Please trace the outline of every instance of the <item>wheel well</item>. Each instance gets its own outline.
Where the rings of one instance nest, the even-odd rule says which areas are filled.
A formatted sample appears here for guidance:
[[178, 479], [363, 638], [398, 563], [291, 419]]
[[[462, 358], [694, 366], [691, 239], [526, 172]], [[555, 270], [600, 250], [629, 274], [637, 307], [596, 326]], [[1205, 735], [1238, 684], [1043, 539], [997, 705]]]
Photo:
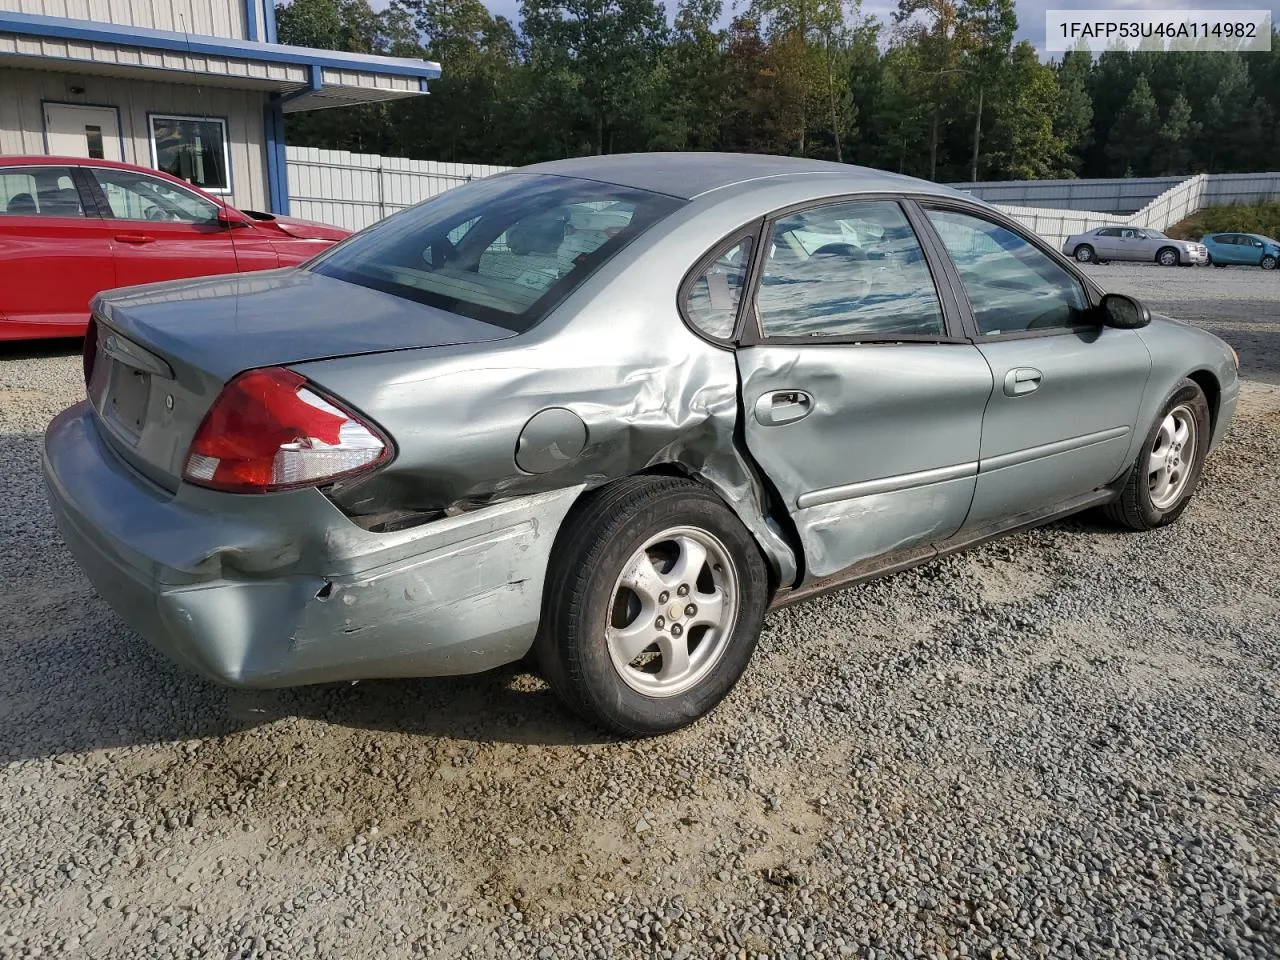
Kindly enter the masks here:
[[[804, 564], [804, 554], [799, 534], [786, 510], [778, 508], [782, 500], [767, 476], [757, 473], [755, 479], [763, 485], [766, 519], [771, 519], [775, 529], [793, 552], [797, 570], [797, 582], [803, 578]], [[684, 464], [677, 462], [660, 462], [638, 471], [638, 475], [679, 477], [699, 483], [723, 499], [721, 492], [712, 484]], [[771, 594], [780, 587], [778, 575], [764, 547], [760, 545], [761, 552], [765, 556]]]
[[1190, 373], [1187, 377], [1197, 383], [1204, 393], [1209, 407], [1211, 427], [1211, 431], [1216, 430], [1221, 392], [1220, 385], [1214, 375], [1205, 369]]

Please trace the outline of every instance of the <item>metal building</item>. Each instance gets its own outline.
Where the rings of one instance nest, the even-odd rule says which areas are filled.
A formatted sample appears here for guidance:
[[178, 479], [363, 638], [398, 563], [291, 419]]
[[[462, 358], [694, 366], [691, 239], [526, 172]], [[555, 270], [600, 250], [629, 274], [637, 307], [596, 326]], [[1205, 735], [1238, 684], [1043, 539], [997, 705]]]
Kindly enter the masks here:
[[168, 171], [243, 208], [287, 213], [289, 208], [284, 132], [289, 113], [421, 95], [441, 68], [428, 61], [346, 53], [277, 44], [274, 0], [0, 0], [0, 154], [52, 154], [114, 159]]

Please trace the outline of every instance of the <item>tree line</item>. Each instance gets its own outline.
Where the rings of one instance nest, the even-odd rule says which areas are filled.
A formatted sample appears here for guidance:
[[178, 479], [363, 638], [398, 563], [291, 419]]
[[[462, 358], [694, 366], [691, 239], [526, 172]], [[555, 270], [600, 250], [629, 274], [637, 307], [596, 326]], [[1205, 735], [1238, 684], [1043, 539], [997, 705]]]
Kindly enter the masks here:
[[845, 0], [749, 0], [724, 27], [722, 0], [678, 0], [673, 19], [657, 0], [521, 0], [519, 24], [493, 14], [478, 0], [397, 0], [380, 13], [365, 0], [294, 0], [277, 13], [282, 43], [437, 60], [444, 70], [426, 97], [290, 116], [287, 137], [294, 144], [458, 162], [517, 165], [575, 155], [656, 150], [718, 150], [795, 155], [863, 164], [940, 181], [1135, 176], [1273, 170], [1280, 166], [1280, 30], [1269, 53], [1072, 52], [1045, 64], [1028, 41], [1015, 42], [1017, 23], [1013, 0], [903, 0], [885, 23]]

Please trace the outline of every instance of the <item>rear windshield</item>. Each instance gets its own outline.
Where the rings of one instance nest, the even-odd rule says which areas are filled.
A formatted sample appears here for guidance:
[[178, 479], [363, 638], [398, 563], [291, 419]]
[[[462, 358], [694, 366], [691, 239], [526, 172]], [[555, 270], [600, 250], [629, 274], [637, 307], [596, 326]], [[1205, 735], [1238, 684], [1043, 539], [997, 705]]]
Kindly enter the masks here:
[[310, 266], [315, 272], [522, 332], [536, 324], [563, 298], [639, 234], [683, 203], [665, 195], [572, 178], [512, 173], [461, 186], [399, 214], [337, 246]]

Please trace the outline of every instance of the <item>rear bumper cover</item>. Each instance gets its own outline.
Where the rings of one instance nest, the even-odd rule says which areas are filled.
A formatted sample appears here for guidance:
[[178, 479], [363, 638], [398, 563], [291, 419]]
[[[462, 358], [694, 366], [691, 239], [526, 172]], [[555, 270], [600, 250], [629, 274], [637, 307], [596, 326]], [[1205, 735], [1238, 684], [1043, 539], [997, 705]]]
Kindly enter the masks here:
[[240, 687], [269, 687], [387, 677], [453, 675], [477, 672], [520, 659], [530, 648], [538, 626], [546, 567], [554, 537], [581, 487], [525, 497], [395, 533], [373, 535], [355, 526], [315, 489], [258, 497], [226, 495], [183, 486], [175, 495], [140, 478], [106, 446], [85, 403], [55, 417], [47, 431], [42, 463], [54, 517], [66, 543], [95, 588], [127, 624], [173, 660], [217, 682]]

